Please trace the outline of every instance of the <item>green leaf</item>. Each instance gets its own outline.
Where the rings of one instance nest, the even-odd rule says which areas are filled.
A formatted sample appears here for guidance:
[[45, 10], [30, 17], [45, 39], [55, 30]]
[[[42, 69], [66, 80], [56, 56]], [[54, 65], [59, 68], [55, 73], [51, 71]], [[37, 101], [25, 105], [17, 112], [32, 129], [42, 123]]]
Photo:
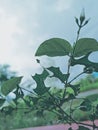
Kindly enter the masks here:
[[5, 96], [9, 93], [14, 89], [18, 86], [17, 85], [21, 82], [22, 77], [15, 77], [13, 78], [8, 80], [3, 83], [1, 87], [1, 91]]
[[78, 57], [88, 54], [89, 52], [98, 51], [98, 43], [95, 39], [89, 38], [81, 38], [83, 39], [79, 39], [75, 45], [74, 47], [74, 51], [73, 55], [74, 57]]
[[71, 66], [77, 65], [78, 64], [83, 65], [88, 68], [92, 68], [94, 72], [98, 72], [98, 63], [94, 63], [90, 61], [89, 60], [88, 58], [91, 53], [89, 53], [83, 57], [79, 59], [74, 59], [72, 56], [71, 61]]
[[63, 39], [59, 38], [53, 38], [48, 40], [47, 40], [42, 43], [37, 50], [35, 56], [40, 56], [45, 55], [53, 57], [56, 56], [62, 56], [69, 55], [69, 54], [71, 51], [71, 46], [69, 42]]
[[74, 91], [71, 87], [67, 87], [66, 89], [66, 93], [75, 95]]
[[80, 110], [85, 111], [90, 111], [92, 109], [92, 105], [90, 101], [87, 99], [85, 99], [80, 105]]
[[15, 109], [10, 106], [5, 106], [7, 107], [2, 108], [2, 113], [3, 111], [6, 115], [10, 115], [13, 111]]
[[84, 126], [79, 126], [79, 129], [77, 130], [90, 130], [90, 129]]
[[1, 98], [0, 99], [0, 108], [2, 106], [5, 101], [5, 99]]
[[70, 85], [70, 87], [74, 90], [75, 96], [79, 94], [80, 90], [80, 84], [76, 84], [74, 85]]
[[35, 81], [36, 81], [37, 85], [37, 86], [34, 90], [38, 95], [42, 95], [50, 89], [46, 87], [44, 83], [44, 81], [49, 74], [45, 69], [42, 73], [43, 74], [36, 74], [33, 76], [32, 76]]
[[51, 77], [55, 77], [59, 79], [63, 82], [64, 82], [68, 79], [69, 75], [70, 74], [64, 74], [60, 71], [59, 67], [50, 67], [46, 69], [51, 70], [49, 71], [53, 72], [53, 76]]

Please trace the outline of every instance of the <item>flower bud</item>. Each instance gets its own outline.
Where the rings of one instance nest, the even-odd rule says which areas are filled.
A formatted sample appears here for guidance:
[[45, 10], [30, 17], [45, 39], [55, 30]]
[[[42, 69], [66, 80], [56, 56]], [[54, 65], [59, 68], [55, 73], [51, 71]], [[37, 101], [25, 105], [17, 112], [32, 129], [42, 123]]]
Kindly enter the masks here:
[[85, 13], [84, 9], [83, 9], [80, 16], [80, 23], [82, 26], [83, 21], [84, 23], [85, 17]]

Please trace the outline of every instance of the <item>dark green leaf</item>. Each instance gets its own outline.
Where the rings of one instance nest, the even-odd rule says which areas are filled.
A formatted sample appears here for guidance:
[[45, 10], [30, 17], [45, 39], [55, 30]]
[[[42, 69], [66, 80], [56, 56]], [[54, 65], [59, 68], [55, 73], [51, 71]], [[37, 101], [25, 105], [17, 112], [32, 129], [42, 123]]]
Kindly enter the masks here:
[[23, 98], [24, 94], [21, 88], [22, 87], [17, 86], [16, 90], [14, 92], [16, 96], [16, 100], [20, 99], [18, 98]]
[[79, 129], [77, 130], [90, 130], [90, 129], [84, 126], [79, 126]]
[[23, 100], [28, 107], [31, 107], [31, 101], [29, 100], [23, 99]]
[[10, 107], [7, 106], [3, 108], [2, 111], [3, 112], [7, 115], [9, 115], [13, 112], [14, 108], [13, 109], [10, 105]]
[[68, 79], [69, 75], [70, 74], [64, 74], [60, 71], [59, 67], [51, 67], [46, 69], [51, 70], [49, 71], [53, 72], [53, 77], [57, 77], [59, 79], [63, 82], [64, 82]]
[[12, 91], [12, 90], [16, 88], [19, 83], [21, 82], [22, 77], [15, 77], [11, 79], [4, 82], [1, 87], [1, 92], [5, 95], [6, 95]]
[[91, 54], [89, 53], [83, 57], [79, 59], [76, 59], [72, 58], [71, 61], [71, 66], [77, 65], [78, 64], [83, 65], [88, 68], [92, 68], [94, 70], [92, 71], [98, 72], [98, 63], [94, 63], [88, 60], [88, 56]]
[[92, 105], [90, 101], [87, 99], [85, 99], [80, 105], [80, 110], [85, 111], [90, 111], [92, 109]]
[[39, 117], [43, 117], [44, 115], [43, 110], [37, 110], [36, 112], [36, 116]]
[[78, 26], [79, 26], [79, 22], [78, 18], [75, 17], [75, 21]]
[[0, 108], [2, 106], [5, 101], [5, 99], [0, 98]]
[[76, 57], [78, 57], [88, 54], [89, 52], [98, 51], [98, 43], [95, 39], [89, 38], [81, 38], [83, 39], [79, 39], [75, 45], [74, 48], [74, 52], [73, 56]]
[[80, 93], [80, 84], [75, 84], [77, 85], [70, 85], [70, 87], [74, 90], [75, 96], [78, 95], [79, 91]]
[[69, 42], [63, 39], [59, 38], [53, 38], [48, 40], [47, 40], [41, 44], [36, 52], [35, 56], [40, 56], [45, 55], [53, 57], [56, 56], [62, 56], [69, 55], [69, 54], [71, 51], [71, 46]]
[[34, 90], [38, 95], [42, 95], [50, 89], [46, 87], [44, 83], [44, 81], [49, 74], [45, 69], [42, 73], [43, 74], [36, 74], [33, 76], [32, 76], [35, 81], [36, 81], [37, 85], [37, 86]]
[[93, 121], [96, 119], [96, 113], [91, 113], [89, 116], [90, 120]]

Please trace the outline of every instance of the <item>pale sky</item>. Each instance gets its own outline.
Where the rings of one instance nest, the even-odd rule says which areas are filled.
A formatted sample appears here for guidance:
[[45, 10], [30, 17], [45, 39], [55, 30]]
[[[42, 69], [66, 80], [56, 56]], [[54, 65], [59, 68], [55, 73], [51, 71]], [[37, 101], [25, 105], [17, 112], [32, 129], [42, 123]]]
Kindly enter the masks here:
[[[50, 38], [56, 37], [63, 38], [67, 40], [72, 43], [75, 41], [77, 28], [74, 18], [75, 16], [79, 16], [82, 9], [83, 8], [85, 8], [85, 12], [88, 19], [90, 17], [91, 19], [89, 23], [82, 31], [80, 36], [83, 37], [92, 37], [98, 40], [98, 30], [97, 25], [98, 27], [98, 0], [0, 0], [0, 64], [8, 64], [11, 66], [12, 70], [19, 72], [20, 75], [26, 76], [34, 74], [40, 67], [36, 62], [34, 55], [35, 52], [39, 45], [44, 41]], [[48, 65], [52, 65], [52, 63], [54, 63], [58, 66], [57, 64], [61, 62], [57, 62], [53, 61], [50, 57], [47, 64], [47, 57], [42, 58], [42, 63]], [[98, 61], [97, 54], [96, 55], [96, 56], [91, 59], [94, 60]], [[66, 63], [65, 62], [64, 65], [61, 64], [63, 68]], [[78, 72], [80, 70], [74, 69]]]

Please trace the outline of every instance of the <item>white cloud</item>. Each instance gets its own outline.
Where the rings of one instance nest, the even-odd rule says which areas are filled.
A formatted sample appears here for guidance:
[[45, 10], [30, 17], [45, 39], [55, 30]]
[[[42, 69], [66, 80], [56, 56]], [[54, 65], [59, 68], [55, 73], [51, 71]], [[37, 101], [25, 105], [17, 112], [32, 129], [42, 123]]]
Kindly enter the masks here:
[[[29, 75], [39, 68], [41, 67], [36, 63], [35, 57], [33, 56], [35, 51], [33, 50], [37, 47], [36, 46], [35, 44], [33, 48], [33, 43], [34, 45], [36, 40], [28, 36], [31, 35], [30, 32], [25, 29], [26, 28], [21, 27], [19, 23], [24, 21], [20, 21], [19, 17], [15, 15], [14, 16], [5, 10], [4, 9], [0, 9], [0, 64], [7, 64], [11, 65], [11, 69], [15, 71], [19, 72], [20, 75], [28, 76]], [[34, 22], [33, 27], [35, 29], [39, 26], [37, 22]], [[33, 35], [32, 37], [34, 37]]]
[[57, 0], [56, 5], [55, 3], [55, 8], [58, 12], [62, 12], [67, 10], [71, 8], [72, 0]]
[[12, 59], [11, 58], [13, 54], [13, 50], [15, 46], [14, 41], [14, 37], [13, 39], [14, 34], [18, 34], [18, 35], [22, 33], [22, 31], [17, 25], [17, 17], [13, 16], [11, 16], [5, 12], [2, 8], [0, 11], [0, 62], [3, 63], [11, 62]]

